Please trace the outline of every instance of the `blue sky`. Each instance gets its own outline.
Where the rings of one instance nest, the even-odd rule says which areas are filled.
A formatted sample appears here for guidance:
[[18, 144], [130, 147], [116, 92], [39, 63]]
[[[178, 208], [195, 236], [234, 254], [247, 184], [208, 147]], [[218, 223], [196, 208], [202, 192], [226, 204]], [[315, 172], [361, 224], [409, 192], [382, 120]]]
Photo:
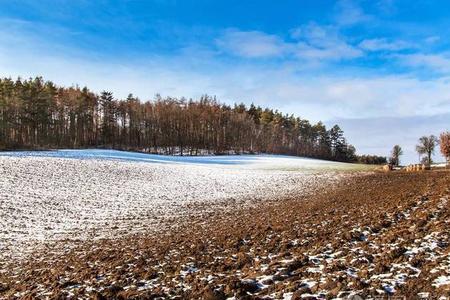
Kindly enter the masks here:
[[388, 155], [393, 144], [400, 143], [405, 150], [404, 163], [418, 160], [413, 147], [422, 134], [437, 134], [450, 128], [450, 41], [448, 37], [450, 1], [397, 1], [393, 0], [367, 1], [292, 1], [205, 1], [150, 0], [146, 1], [28, 1], [0, 0], [0, 76], [43, 76], [61, 85], [84, 84], [97, 91], [112, 90], [118, 98], [131, 92], [145, 100], [153, 98], [157, 92], [165, 96], [183, 96], [195, 98], [205, 93], [215, 95], [225, 103], [241, 102], [273, 107], [315, 121], [322, 120], [329, 124], [340, 123], [349, 139], [361, 153]]

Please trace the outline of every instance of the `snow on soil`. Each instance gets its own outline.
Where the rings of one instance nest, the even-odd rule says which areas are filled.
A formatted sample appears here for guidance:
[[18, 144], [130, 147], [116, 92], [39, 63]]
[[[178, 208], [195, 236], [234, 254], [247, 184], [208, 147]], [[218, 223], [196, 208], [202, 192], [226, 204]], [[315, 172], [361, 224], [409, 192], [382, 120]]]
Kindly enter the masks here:
[[[373, 260], [368, 260], [367, 257], [380, 258], [384, 255], [394, 253], [402, 248], [398, 243], [384, 243], [378, 240], [386, 230], [384, 229], [379, 232], [373, 232], [368, 228], [356, 227], [350, 234], [355, 238], [350, 242], [350, 246], [342, 246], [338, 249], [333, 249], [330, 243], [323, 249], [319, 250], [319, 254], [311, 255], [307, 253], [309, 263], [315, 265], [306, 269], [306, 273], [315, 274], [320, 274], [319, 278], [315, 280], [305, 278], [303, 284], [309, 288], [316, 286], [320, 283], [326, 283], [330, 277], [336, 279], [343, 276], [360, 279], [361, 274], [375, 272], [375, 264]], [[391, 296], [395, 294], [397, 288], [403, 285], [409, 280], [418, 278], [422, 270], [411, 265], [420, 257], [425, 261], [434, 263], [438, 266], [431, 270], [430, 274], [438, 273], [443, 275], [438, 276], [432, 282], [432, 286], [436, 288], [443, 287], [450, 287], [450, 255], [443, 249], [448, 243], [448, 232], [440, 232], [436, 231], [421, 238], [415, 239], [413, 244], [405, 248], [402, 254], [406, 259], [401, 263], [394, 263], [388, 266], [385, 273], [375, 274], [363, 280], [367, 286], [374, 285], [380, 285], [381, 289], [375, 289], [378, 294]], [[395, 224], [408, 220], [411, 214], [421, 210], [430, 211], [424, 207], [428, 200], [425, 196], [414, 206], [397, 215], [387, 215], [386, 220]], [[439, 200], [437, 207], [429, 214], [435, 217], [430, 218], [430, 222], [435, 221], [445, 208], [448, 202], [448, 198], [444, 197]], [[329, 291], [318, 289], [314, 295], [302, 294], [302, 297], [325, 298]], [[282, 263], [279, 272], [284, 271], [289, 264], [299, 258], [278, 260]], [[333, 270], [334, 265], [347, 263], [351, 266], [342, 270]], [[341, 291], [336, 299], [340, 299], [344, 294], [348, 300], [351, 291]], [[353, 292], [363, 293], [363, 289], [359, 290], [351, 285], [346, 287], [354, 290]], [[428, 293], [419, 293], [418, 297], [428, 299]], [[292, 294], [288, 293], [284, 295], [289, 299]]]
[[285, 170], [310, 170], [314, 171], [321, 170], [366, 170], [370, 167], [366, 165], [336, 162], [324, 160], [308, 158], [279, 155], [243, 155], [203, 156], [172, 156], [151, 154], [111, 150], [91, 149], [89, 150], [68, 150], [44, 151], [0, 152], [0, 156], [21, 157], [44, 157], [67, 158], [84, 159], [115, 160], [145, 162], [150, 163], [173, 164], [188, 164], [226, 166], [242, 168], [270, 169]]
[[[170, 157], [106, 150], [78, 150], [74, 151], [8, 152], [0, 154], [0, 262], [25, 255], [39, 243], [65, 239], [84, 239], [111, 238], [155, 229], [168, 218], [183, 218], [193, 214], [206, 214], [213, 208], [217, 209], [230, 203], [248, 205], [253, 201], [277, 198], [294, 194], [305, 193], [326, 183], [334, 184], [346, 174], [335, 172], [310, 172], [324, 168], [347, 168], [347, 164], [342, 164], [309, 159], [267, 156]], [[286, 169], [305, 167], [309, 172], [301, 171], [287, 172]]]

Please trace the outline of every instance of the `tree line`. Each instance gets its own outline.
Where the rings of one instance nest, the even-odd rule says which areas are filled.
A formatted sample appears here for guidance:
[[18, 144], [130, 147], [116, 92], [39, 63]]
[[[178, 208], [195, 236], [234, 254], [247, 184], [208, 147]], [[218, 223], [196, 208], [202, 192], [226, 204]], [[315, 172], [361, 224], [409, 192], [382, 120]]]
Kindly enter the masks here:
[[307, 120], [274, 110], [253, 105], [246, 107], [243, 103], [231, 106], [220, 103], [216, 98], [205, 95], [198, 100], [157, 96], [151, 101], [142, 101], [130, 94], [126, 99], [115, 99], [112, 93], [107, 91], [97, 94], [84, 87], [61, 87], [40, 77], [25, 80], [6, 78], [0, 79], [0, 150], [16, 149], [80, 148], [99, 147], [175, 155], [221, 154], [232, 153], [266, 153], [296, 155], [348, 162], [382, 163], [386, 161], [384, 157], [370, 156], [357, 156], [354, 147], [348, 143], [341, 128], [337, 125], [329, 129], [321, 122], [312, 124]]
[[[446, 160], [446, 164], [449, 165], [450, 163], [450, 132], [442, 132], [439, 137], [439, 138], [433, 135], [425, 136], [420, 137], [416, 146], [416, 151], [419, 155], [419, 159], [420, 163], [430, 166], [433, 162], [432, 157], [435, 151], [435, 148], [439, 145], [442, 154]], [[399, 166], [400, 162], [400, 156], [404, 154], [401, 146], [395, 145], [391, 151], [391, 155], [389, 159], [390, 164], [395, 166]]]

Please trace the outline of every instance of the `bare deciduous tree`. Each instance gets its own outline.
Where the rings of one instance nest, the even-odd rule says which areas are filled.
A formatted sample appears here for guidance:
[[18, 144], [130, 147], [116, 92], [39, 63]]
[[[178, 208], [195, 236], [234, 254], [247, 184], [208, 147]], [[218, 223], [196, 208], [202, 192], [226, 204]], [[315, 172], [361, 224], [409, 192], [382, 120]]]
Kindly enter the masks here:
[[421, 161], [423, 162], [430, 166], [432, 162], [432, 155], [434, 152], [435, 148], [439, 141], [438, 140], [436, 136], [432, 135], [428, 136], [422, 136], [419, 140], [419, 144], [416, 145], [416, 151], [421, 155], [425, 154], [426, 156], [425, 160]]
[[391, 152], [390, 163], [395, 166], [398, 166], [400, 163], [400, 156], [403, 155], [403, 151], [401, 147], [399, 145], [395, 145], [392, 150]]

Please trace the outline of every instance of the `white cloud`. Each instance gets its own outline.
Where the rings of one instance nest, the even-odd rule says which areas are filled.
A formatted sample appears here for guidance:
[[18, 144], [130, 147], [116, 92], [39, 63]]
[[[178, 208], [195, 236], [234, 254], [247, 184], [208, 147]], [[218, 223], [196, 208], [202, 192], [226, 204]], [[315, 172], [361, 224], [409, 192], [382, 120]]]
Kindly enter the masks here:
[[286, 51], [286, 45], [278, 36], [272, 35], [257, 31], [249, 31], [227, 30], [222, 37], [216, 40], [218, 46], [222, 49], [230, 52], [236, 55], [245, 57], [254, 58], [280, 56]]
[[345, 38], [339, 34], [337, 28], [330, 26], [320, 26], [311, 22], [311, 24], [294, 29], [291, 34], [293, 38], [299, 41], [294, 48], [295, 55], [299, 58], [303, 59], [336, 60], [351, 59], [363, 56], [363, 52], [350, 44], [346, 42]]
[[332, 45], [328, 47], [321, 48], [312, 46], [305, 43], [300, 43], [296, 45], [296, 56], [301, 59], [327, 60], [336, 60], [351, 59], [359, 57], [363, 55], [361, 51], [345, 43]]
[[410, 116], [438, 114], [444, 112], [450, 112], [450, 80], [442, 79], [425, 82], [415, 78], [396, 76], [391, 76], [371, 78], [339, 78], [326, 76], [311, 79], [293, 78], [279, 86], [269, 86], [261, 93], [285, 89], [288, 85], [288, 92], [284, 92], [282, 102], [288, 111], [294, 111], [318, 119], [376, 117], [386, 116], [395, 117], [401, 116], [406, 117]]
[[[417, 152], [415, 150], [415, 146], [420, 136], [433, 134], [437, 136], [442, 132], [450, 128], [448, 121], [450, 118], [450, 113], [446, 113], [430, 116], [402, 117], [387, 117], [359, 119], [346, 119], [334, 120], [331, 122], [326, 122], [327, 126], [336, 123], [344, 130], [346, 136], [354, 145], [360, 154], [373, 154], [389, 156], [392, 148], [395, 144], [399, 144], [402, 148], [404, 153], [401, 157], [401, 164], [417, 163], [419, 160]], [[437, 148], [433, 160], [443, 163], [444, 159]]]
[[435, 36], [430, 36], [425, 39], [425, 42], [429, 44], [434, 44], [438, 42], [438, 40], [439, 42], [441, 38], [438, 36], [437, 36], [433, 35]]
[[362, 56], [363, 52], [345, 41], [344, 37], [340, 36], [336, 28], [331, 26], [320, 26], [311, 22], [311, 24], [291, 30], [291, 36], [292, 40], [283, 40], [280, 36], [272, 35], [257, 31], [248, 31], [228, 30], [219, 38], [216, 41], [217, 46], [223, 51], [246, 58], [254, 58], [283, 57], [293, 59], [298, 59], [312, 63], [327, 60], [340, 60], [357, 58]]
[[430, 69], [430, 70], [442, 73], [450, 73], [450, 55], [442, 54], [427, 54], [417, 53], [415, 54], [397, 55], [393, 57], [398, 59], [400, 63], [408, 66], [417, 68], [417, 67]]
[[336, 11], [335, 19], [337, 24], [341, 26], [348, 26], [364, 22], [367, 22], [373, 19], [370, 15], [366, 14], [360, 6], [359, 6], [357, 1], [349, 0], [341, 0], [337, 2], [335, 9]]
[[388, 40], [384, 38], [378, 38], [374, 39], [366, 39], [362, 41], [359, 45], [359, 47], [365, 50], [372, 51], [396, 51], [413, 48], [413, 47], [414, 46], [407, 42], [401, 40], [391, 41]]

